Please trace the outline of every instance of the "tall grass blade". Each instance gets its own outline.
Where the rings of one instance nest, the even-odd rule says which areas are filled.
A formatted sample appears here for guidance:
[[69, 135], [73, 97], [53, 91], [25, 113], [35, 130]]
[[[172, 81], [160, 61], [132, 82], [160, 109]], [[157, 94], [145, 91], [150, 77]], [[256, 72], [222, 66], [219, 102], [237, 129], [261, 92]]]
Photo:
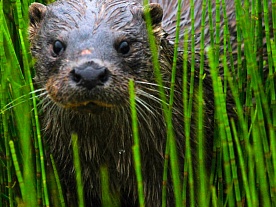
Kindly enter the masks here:
[[73, 155], [73, 160], [75, 169], [76, 177], [76, 184], [77, 188], [78, 204], [79, 207], [84, 207], [85, 205], [84, 200], [83, 187], [81, 171], [81, 167], [79, 154], [78, 143], [78, 138], [77, 134], [72, 134], [71, 137], [72, 141]]
[[129, 86], [130, 108], [131, 108], [132, 126], [134, 143], [133, 148], [134, 162], [136, 175], [137, 179], [138, 187], [138, 193], [139, 203], [140, 207], [144, 207], [145, 205], [144, 195], [142, 174], [141, 169], [141, 160], [139, 142], [138, 125], [138, 121], [136, 109], [135, 96], [134, 81], [130, 79]]

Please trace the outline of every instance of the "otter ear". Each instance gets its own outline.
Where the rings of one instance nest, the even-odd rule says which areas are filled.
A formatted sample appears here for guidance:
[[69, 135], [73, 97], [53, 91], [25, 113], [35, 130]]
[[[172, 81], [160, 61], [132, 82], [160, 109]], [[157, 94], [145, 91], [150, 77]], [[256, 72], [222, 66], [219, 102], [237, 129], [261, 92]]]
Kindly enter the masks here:
[[37, 33], [43, 19], [45, 15], [47, 8], [45, 5], [38, 3], [32, 3], [29, 8], [29, 17], [30, 21], [29, 28], [29, 39], [32, 41], [34, 37]]
[[143, 17], [145, 20], [145, 15], [147, 12], [150, 13], [151, 21], [152, 21], [152, 25], [158, 24], [161, 23], [163, 15], [163, 10], [161, 6], [159, 5], [161, 4], [155, 3], [150, 3], [149, 5], [145, 6], [144, 11]]

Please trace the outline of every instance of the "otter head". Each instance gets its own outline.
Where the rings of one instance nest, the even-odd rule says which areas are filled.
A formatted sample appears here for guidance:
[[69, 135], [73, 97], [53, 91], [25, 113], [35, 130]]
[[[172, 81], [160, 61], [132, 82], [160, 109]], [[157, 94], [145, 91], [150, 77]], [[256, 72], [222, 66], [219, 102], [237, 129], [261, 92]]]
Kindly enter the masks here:
[[111, 108], [125, 105], [128, 101], [128, 83], [131, 78], [137, 81], [136, 87], [139, 87], [139, 82], [145, 83], [154, 81], [153, 72], [151, 61], [151, 53], [149, 48], [148, 37], [145, 20], [145, 12], [149, 12], [152, 20], [152, 24], [157, 44], [161, 39], [164, 34], [161, 27], [163, 11], [159, 4], [151, 4], [145, 9], [138, 3], [134, 1], [104, 0], [91, 1], [87, 0], [61, 0], [47, 6], [37, 3], [31, 4], [29, 11], [30, 21], [29, 32], [29, 36], [31, 43], [31, 51], [36, 60], [36, 82], [46, 89], [48, 97], [55, 103], [64, 108], [70, 108], [78, 110], [85, 110], [92, 113], [97, 110], [103, 108]]

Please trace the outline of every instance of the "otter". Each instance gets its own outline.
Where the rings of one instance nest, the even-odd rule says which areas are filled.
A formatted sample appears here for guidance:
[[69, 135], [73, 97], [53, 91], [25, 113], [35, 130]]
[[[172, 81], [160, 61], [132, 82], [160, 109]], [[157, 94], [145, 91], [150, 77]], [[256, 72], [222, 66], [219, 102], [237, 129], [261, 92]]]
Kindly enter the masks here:
[[[163, 113], [154, 71], [145, 18], [145, 12], [149, 11], [151, 17], [154, 36], [158, 51], [158, 57], [166, 94], [168, 97], [173, 62], [177, 1], [157, 0], [152, 0], [149, 6], [149, 10], [144, 9], [142, 1], [136, 0], [127, 1], [121, 0], [60, 0], [47, 6], [37, 3], [32, 3], [29, 9], [30, 21], [29, 34], [32, 55], [35, 59], [36, 83], [43, 91], [43, 135], [47, 145], [47, 153], [53, 155], [69, 205], [77, 206], [75, 172], [73, 164], [71, 134], [77, 133], [86, 206], [101, 206], [101, 194], [100, 171], [101, 166], [107, 166], [112, 194], [119, 195], [121, 206], [138, 206], [137, 187], [132, 150], [133, 142], [132, 134], [128, 84], [131, 79], [135, 81], [135, 87], [138, 117], [138, 124], [145, 202], [146, 207], [161, 206], [163, 171], [167, 136], [165, 119]], [[174, 133], [178, 151], [179, 167], [183, 177], [183, 168], [185, 157], [185, 139], [183, 122], [182, 84], [183, 62], [182, 58], [184, 35], [184, 29], [190, 33], [190, 8], [189, 1], [182, 1], [181, 29], [175, 88], [175, 94], [172, 117]], [[211, 78], [205, 78], [203, 83], [205, 96], [204, 102], [206, 117], [204, 126], [206, 147], [206, 163], [210, 164], [213, 138], [213, 118], [214, 108]], [[199, 42], [202, 1], [195, 1], [196, 30], [196, 45], [198, 48]], [[174, 206], [173, 186], [169, 174], [169, 179], [167, 185], [167, 206]], [[191, 144], [193, 160], [197, 159], [196, 151], [198, 139], [195, 133], [196, 129], [191, 129]], [[226, 0], [228, 11], [234, 11], [233, 0]], [[235, 20], [235, 14], [229, 16], [230, 22]], [[195, 85], [199, 81], [196, 73], [195, 78]], [[207, 37], [210, 31], [206, 29]], [[191, 127], [197, 127], [193, 123]]]

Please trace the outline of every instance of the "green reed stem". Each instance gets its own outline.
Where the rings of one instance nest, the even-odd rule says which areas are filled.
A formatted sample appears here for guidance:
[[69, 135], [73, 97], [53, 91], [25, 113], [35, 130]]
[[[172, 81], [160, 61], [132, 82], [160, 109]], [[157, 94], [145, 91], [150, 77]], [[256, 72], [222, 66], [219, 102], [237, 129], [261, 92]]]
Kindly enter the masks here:
[[214, 29], [213, 20], [213, 16], [212, 7], [213, 9], [212, 3], [214, 3], [210, 0], [208, 0], [208, 11], [209, 23], [210, 39], [210, 45], [214, 50], [213, 52], [215, 53], [215, 48], [216, 48], [214, 44], [215, 44], [214, 35]]
[[[7, 182], [8, 186], [8, 194], [9, 206], [12, 207], [14, 206], [13, 198], [12, 179], [12, 163], [10, 149], [9, 145], [10, 137], [8, 129], [8, 113], [1, 113], [0, 120], [0, 125], [2, 124], [3, 135], [5, 150], [6, 162], [2, 165], [6, 167], [7, 174], [7, 178], [5, 180], [4, 176], [3, 172], [1, 178], [2, 182], [8, 181]], [[0, 73], [1, 74], [0, 79], [0, 109], [2, 109], [6, 104], [7, 97], [7, 93], [5, 93], [7, 87], [5, 86], [7, 85], [5, 81], [7, 77], [5, 73], [4, 68], [7, 68], [7, 60], [5, 54], [4, 48], [3, 25], [3, 12], [2, 14], [3, 7], [3, 3], [1, 0], [0, 5], [0, 13], [1, 11], [0, 18], [0, 70], [1, 68]], [[1, 127], [0, 129], [0, 135], [1, 133]], [[4, 150], [3, 148], [3, 152], [4, 154]]]
[[[12, 162], [10, 150], [9, 144], [10, 140], [10, 136], [8, 131], [8, 127], [7, 112], [6, 114], [2, 114], [2, 118], [4, 131], [5, 147], [6, 164], [7, 174], [8, 190], [9, 206], [12, 207], [14, 206], [13, 198], [14, 192], [13, 194], [12, 183]], [[0, 88], [0, 93], [1, 91], [1, 86]], [[3, 101], [6, 99], [2, 99]], [[4, 102], [3, 103], [4, 105]]]
[[[275, 137], [272, 137], [271, 140], [272, 161], [273, 165], [274, 173], [274, 181], [276, 178], [276, 150], [272, 150], [275, 149], [276, 149], [276, 141]], [[273, 97], [271, 101], [272, 102], [271, 107], [272, 105], [272, 110], [273, 124], [273, 128], [275, 128], [276, 130], [276, 99], [275, 101], [274, 96], [271, 97]], [[272, 57], [274, 68], [276, 65], [276, 47], [274, 42], [273, 41], [271, 45], [272, 47]], [[275, 88], [274, 84], [271, 86]], [[274, 195], [275, 194], [275, 190], [272, 191], [274, 191]], [[270, 81], [273, 82], [273, 79]], [[275, 203], [275, 198], [274, 201]], [[274, 188], [275, 189], [275, 185]]]
[[[224, 122], [227, 138], [229, 152], [231, 169], [233, 182], [234, 186], [235, 197], [235, 201], [234, 202], [237, 204], [235, 205], [240, 207], [242, 206], [242, 202], [240, 188], [239, 184], [237, 168], [235, 159], [235, 153], [233, 144], [233, 140], [229, 123], [229, 120], [227, 115], [227, 111], [226, 100], [224, 100], [224, 108], [225, 110], [223, 115], [224, 120], [228, 120]], [[224, 61], [224, 65], [225, 71], [228, 71], [226, 56], [223, 57]], [[225, 38], [225, 42], [226, 44], [226, 40]], [[226, 50], [225, 53], [226, 55]]]
[[[149, 12], [145, 12], [145, 17], [148, 34], [150, 48], [152, 56], [153, 68], [154, 73], [157, 85], [158, 85], [159, 96], [161, 100], [162, 111], [163, 109], [165, 116], [166, 118], [167, 116], [167, 107], [166, 102], [167, 104], [166, 95], [163, 86], [163, 82], [161, 74], [159, 62], [158, 57], [158, 51], [155, 43], [155, 39], [152, 28], [151, 18]], [[164, 158], [165, 158], [164, 163], [163, 179], [162, 192], [162, 207], [166, 207], [166, 202], [164, 204], [164, 201], [166, 201], [166, 188], [167, 174], [168, 167], [169, 151], [169, 147], [168, 142], [167, 140], [166, 146]], [[143, 3], [146, 9], [150, 9], [145, 5], [149, 5], [149, 1], [148, 0], [144, 0]]]
[[260, 125], [256, 122], [255, 121], [254, 125], [252, 133], [253, 133], [254, 148], [255, 154], [256, 152], [255, 159], [257, 164], [258, 162], [258, 167], [256, 168], [257, 174], [257, 179], [259, 180], [260, 188], [260, 194], [262, 198], [263, 206], [269, 207], [271, 206], [270, 199], [268, 193], [269, 192], [267, 180], [267, 175], [265, 171], [265, 160], [264, 153], [261, 142], [260, 135], [261, 130], [259, 129]]
[[[263, 11], [264, 19], [265, 29], [266, 45], [268, 60], [268, 62], [269, 74], [273, 74], [272, 59], [271, 54], [271, 46], [270, 35], [270, 31], [271, 27], [269, 21], [269, 5], [267, 0], [263, 0]], [[271, 88], [272, 91], [275, 92], [275, 88]], [[271, 95], [274, 95], [275, 97], [275, 93]]]
[[173, 110], [174, 94], [175, 82], [176, 70], [178, 55], [179, 38], [180, 30], [181, 5], [182, 1], [183, 0], [178, 0], [177, 11], [176, 31], [175, 38], [174, 51], [173, 62], [171, 80], [170, 92], [169, 105], [168, 115], [167, 119], [170, 120], [166, 123], [168, 123], [168, 134], [170, 150], [170, 161], [172, 172], [173, 183], [174, 187], [174, 191], [176, 203], [176, 206], [181, 206], [182, 201], [181, 200], [181, 192], [182, 188], [180, 180], [179, 165], [176, 145], [175, 138], [173, 134], [172, 112]]
[[276, 0], [272, 0], [271, 7], [272, 5], [272, 26], [273, 24], [272, 28], [273, 30], [274, 44], [276, 43]]
[[[224, 72], [224, 77], [225, 75], [224, 82], [224, 86], [221, 87], [223, 87], [225, 92], [224, 95], [225, 100], [224, 101], [222, 104], [224, 105], [225, 110], [223, 115], [225, 120], [224, 123], [227, 136], [227, 140], [228, 144], [230, 159], [231, 169], [234, 187], [236, 199], [235, 203], [237, 204], [235, 205], [241, 207], [242, 205], [240, 189], [238, 177], [237, 169], [236, 165], [234, 148], [233, 144], [233, 140], [229, 123], [229, 120], [227, 114], [227, 107], [226, 103], [227, 93], [227, 87], [226, 87], [228, 71], [227, 52], [227, 26], [224, 26], [224, 54], [223, 58]], [[226, 96], [225, 94], [226, 92]]]
[[[183, 127], [186, 140], [185, 143], [185, 156], [184, 171], [183, 192], [182, 190], [183, 196], [182, 195], [183, 204], [186, 204], [187, 187], [189, 187], [190, 191], [189, 190], [190, 200], [190, 206], [193, 207], [195, 206], [194, 184], [193, 173], [193, 168], [191, 150], [190, 136], [191, 118], [191, 108], [189, 108], [188, 97], [188, 79], [189, 75], [188, 68], [188, 32], [185, 32], [184, 38], [184, 42], [183, 63], [183, 82], [182, 80], [183, 87], [183, 99], [184, 129]], [[188, 186], [185, 184], [188, 183]]]
[[[221, 22], [220, 15], [220, 0], [216, 0], [216, 31], [215, 35], [216, 33], [215, 44], [215, 51], [214, 56], [216, 64], [218, 64], [219, 60], [220, 52], [220, 33], [221, 29], [220, 26]], [[214, 19], [209, 20], [211, 21]]]
[[78, 205], [79, 207], [83, 207], [85, 206], [84, 199], [83, 186], [82, 181], [81, 166], [79, 154], [78, 142], [78, 138], [77, 134], [73, 133], [71, 136], [72, 141], [73, 155], [74, 164], [76, 176], [77, 192], [79, 204]]
[[[194, 91], [195, 73], [195, 13], [194, 15], [195, 11], [194, 0], [190, 0], [191, 12], [191, 65], [190, 74], [191, 72], [190, 79], [190, 86], [188, 107], [189, 107], [188, 109], [190, 113], [189, 113], [190, 115], [189, 120], [191, 120], [191, 115], [193, 103]], [[190, 137], [185, 137], [187, 138], [191, 137], [189, 136]]]
[[206, 0], [203, 0], [202, 3], [201, 30], [200, 47], [200, 69], [199, 76], [198, 97], [198, 131], [197, 129], [198, 135], [197, 133], [198, 139], [198, 156], [199, 184], [200, 182], [199, 189], [199, 205], [203, 207], [204, 206], [208, 206], [207, 198], [206, 194], [207, 190], [206, 183], [206, 179], [205, 174], [206, 176], [204, 161], [205, 154], [204, 153], [204, 137], [203, 133], [204, 121], [203, 101], [204, 103], [203, 94], [203, 83], [204, 75], [203, 77], [204, 69], [204, 56], [205, 58], [204, 51], [205, 47], [204, 42], [205, 34], [204, 36], [205, 26], [206, 2]]
[[[145, 6], [145, 18], [148, 34], [150, 48], [152, 55], [152, 60], [154, 68], [154, 73], [158, 87], [159, 94], [162, 101], [162, 106], [165, 113], [167, 108], [167, 107], [165, 103], [167, 103], [166, 99], [166, 95], [164, 90], [162, 77], [160, 69], [159, 61], [158, 56], [158, 52], [157, 47], [155, 43], [155, 39], [152, 28], [152, 24], [150, 14], [148, 11], [149, 10], [148, 6]], [[143, 3], [143, 5], [148, 5], [149, 3], [149, 1], [148, 0], [144, 0]]]
[[[237, 39], [237, 73], [237, 77], [242, 77], [243, 72], [242, 69], [242, 41], [241, 26], [241, 22], [240, 15], [239, 15], [241, 8], [237, 6], [239, 5], [237, 4], [241, 3], [237, 0], [235, 0], [235, 5], [236, 17], [236, 21]], [[243, 82], [242, 80], [238, 82], [238, 86], [240, 95], [241, 98], [243, 93]]]
[[[189, 75], [188, 75], [190, 72], [189, 88], [188, 85], [187, 79], [183, 84], [186, 84], [185, 88], [189, 89], [189, 96], [187, 96], [187, 98], [186, 102], [187, 104], [184, 116], [185, 125], [186, 153], [185, 152], [188, 171], [188, 178], [190, 201], [190, 206], [193, 207], [195, 206], [195, 187], [194, 189], [195, 184], [194, 182], [193, 167], [191, 149], [190, 138], [191, 140], [191, 132], [190, 134], [191, 126], [191, 119], [193, 104], [194, 95], [195, 75], [195, 11], [194, 0], [190, 0], [191, 14], [190, 16], [191, 20], [191, 50], [190, 55], [191, 53], [191, 59], [190, 61], [191, 67], [189, 71], [187, 71], [187, 78], [188, 80]], [[188, 91], [184, 92], [185, 90], [182, 92], [187, 95]], [[188, 54], [188, 49], [187, 52]]]
[[[272, 54], [273, 56], [272, 47], [276, 45], [272, 45], [270, 39], [271, 28], [269, 18], [269, 11], [271, 11], [270, 6], [267, 0], [263, 0], [263, 6], [264, 20], [265, 26], [266, 46], [268, 57], [268, 62], [269, 74], [267, 79], [267, 83], [268, 87], [267, 86], [266, 91], [270, 91], [270, 97], [266, 97], [269, 98], [262, 102], [264, 103], [263, 104], [265, 109], [265, 114], [271, 114], [271, 120], [267, 120], [269, 121], [269, 134], [271, 145], [274, 144], [275, 147], [275, 127], [273, 125], [273, 119], [275, 122], [276, 118], [275, 113], [270, 113], [270, 109], [272, 109], [272, 112], [276, 112], [276, 99], [275, 82], [275, 78], [273, 78], [273, 74], [275, 74], [275, 66], [273, 69], [273, 63]], [[266, 161], [267, 161], [270, 184], [271, 189], [272, 189], [271, 193], [271, 197], [275, 199], [272, 200], [274, 205], [276, 205], [276, 175], [275, 168], [276, 170], [274, 163], [276, 161], [271, 162], [270, 149], [274, 149], [276, 148], [271, 148], [268, 143], [264, 143], [266, 144], [264, 151], [266, 155]], [[270, 103], [268, 103], [268, 102], [270, 98]]]
[[232, 188], [232, 180], [231, 171], [229, 151], [228, 152], [227, 142], [229, 134], [227, 131], [229, 127], [226, 109], [225, 100], [225, 96], [223, 92], [223, 88], [220, 77], [218, 75], [216, 66], [214, 61], [214, 55], [213, 55], [211, 50], [209, 50], [208, 55], [209, 55], [210, 63], [211, 75], [213, 83], [214, 96], [215, 100], [215, 108], [217, 112], [218, 124], [219, 130], [219, 134], [222, 142], [223, 158], [224, 169], [226, 185], [226, 190], [228, 198], [228, 202], [227, 202], [229, 206], [235, 206]]
[[109, 188], [109, 182], [110, 184], [108, 173], [108, 168], [106, 167], [101, 167], [100, 174], [101, 172], [101, 178], [102, 194], [102, 206], [105, 207], [109, 207], [111, 206], [116, 207], [118, 206], [117, 203], [114, 203], [114, 200], [111, 199]]
[[[15, 150], [14, 143], [13, 141], [9, 141], [9, 144], [11, 152], [13, 162], [15, 169], [15, 170], [17, 177], [19, 183], [22, 196], [24, 201], [28, 200], [26, 199], [27, 195], [25, 187], [25, 185], [21, 171], [19, 165], [17, 157]], [[27, 204], [29, 204], [28, 202]]]
[[[41, 138], [40, 127], [37, 108], [36, 98], [34, 93], [31, 93], [32, 97], [32, 106], [30, 103], [30, 107], [34, 106], [33, 107], [34, 118], [35, 122], [35, 126], [37, 138], [39, 152], [40, 158], [40, 163], [36, 163], [41, 166], [37, 167], [38, 173], [40, 173], [40, 169], [41, 167], [42, 178], [42, 182], [44, 195], [45, 203], [46, 206], [49, 206], [49, 199], [47, 185], [46, 177], [46, 173], [44, 159], [43, 147]], [[28, 61], [29, 58], [27, 54], [29, 54], [26, 49], [25, 44], [29, 46], [27, 39], [26, 26], [22, 17], [21, 8], [21, 4], [19, 0], [16, 0], [17, 15], [18, 15], [20, 41], [22, 50], [23, 57], [23, 61], [26, 80], [29, 85], [30, 90], [34, 92], [34, 87], [32, 81], [32, 77], [30, 71], [30, 67]], [[25, 13], [26, 11], [26, 5], [22, 7], [25, 8]]]
[[233, 118], [231, 121], [232, 131], [233, 129], [233, 134], [235, 142], [239, 160], [241, 169], [241, 173], [242, 177], [243, 185], [245, 192], [248, 207], [253, 207], [252, 203], [250, 190], [248, 182], [248, 180], [245, 167], [245, 162], [243, 157], [242, 150], [238, 136], [235, 124]]
[[132, 80], [130, 80], [129, 85], [129, 90], [130, 104], [132, 116], [132, 126], [134, 143], [133, 147], [134, 161], [136, 175], [137, 179], [138, 189], [138, 195], [140, 207], [144, 207], [145, 205], [143, 186], [142, 172], [141, 169], [141, 162], [140, 147], [139, 142], [138, 125], [138, 121], [136, 109], [135, 96], [134, 81]]
[[[23, 117], [28, 119], [28, 121], [22, 119], [19, 114], [17, 115], [18, 117], [18, 121], [24, 123], [28, 126], [24, 126], [25, 130], [23, 130], [23, 126], [20, 126], [22, 130], [19, 130], [22, 132], [21, 141], [23, 159], [23, 168], [25, 184], [27, 192], [29, 192], [27, 199], [27, 203], [30, 205], [35, 205], [36, 197], [35, 179], [34, 166], [32, 160], [32, 153], [30, 153], [31, 145], [32, 142], [30, 134], [31, 131], [30, 126], [30, 110], [25, 112], [25, 117]], [[19, 40], [22, 53], [23, 66], [26, 70], [29, 69], [28, 59], [27, 54], [29, 54], [26, 49], [25, 42], [27, 42], [27, 39], [26, 26], [24, 23], [22, 16], [22, 11], [21, 4], [19, 0], [15, 1], [16, 11], [16, 17], [18, 21], [18, 26]], [[27, 102], [23, 104], [26, 106], [24, 108], [28, 109], [32, 108], [32, 107], [29, 101], [25, 101]], [[22, 92], [26, 94], [30, 92], [29, 88], [23, 88]], [[17, 108], [21, 108], [21, 106], [18, 106], [14, 108], [16, 109]], [[21, 111], [17, 111], [17, 113], [21, 113], [23, 112]], [[17, 92], [14, 89], [13, 92]], [[30, 105], [27, 108], [26, 105]], [[23, 82], [25, 85], [25, 80]], [[14, 97], [18, 97], [17, 95]]]
[[[223, 179], [224, 181], [223, 174], [223, 155], [222, 144], [222, 140], [220, 140], [220, 144], [217, 150], [217, 170], [218, 188], [218, 206], [223, 206], [224, 196], [224, 190], [222, 189], [226, 188], [224, 186]], [[218, 137], [219, 136], [219, 132], [217, 132]]]
[[[151, 9], [147, 6], [145, 6], [145, 17], [148, 34], [149, 42], [152, 55], [152, 59], [154, 68], [154, 73], [158, 87], [160, 99], [161, 99], [161, 103], [166, 123], [167, 135], [167, 139], [169, 139], [169, 145], [166, 145], [166, 148], [165, 153], [169, 152], [170, 157], [170, 161], [172, 173], [172, 179], [174, 188], [174, 192], [176, 201], [176, 206], [181, 206], [181, 186], [179, 174], [179, 170], [177, 154], [175, 140], [173, 133], [173, 128], [171, 115], [170, 110], [166, 105], [167, 101], [163, 86], [162, 75], [161, 77], [157, 48], [155, 42], [155, 38], [153, 34], [151, 19], [150, 14], [148, 10]], [[148, 5], [149, 1], [145, 0], [143, 1], [144, 5]], [[169, 155], [165, 154], [165, 157]], [[170, 98], [170, 100], [174, 100], [172, 99]]]
[[[258, 60], [259, 71], [261, 75], [262, 79], [263, 77], [263, 69], [264, 65], [263, 56], [262, 56], [264, 51], [263, 44], [263, 38], [264, 40], [263, 33], [263, 23], [262, 4], [262, 0], [257, 0], [255, 8], [256, 8], [255, 16], [253, 16], [254, 14], [254, 10], [253, 10], [252, 19], [252, 23], [255, 28], [254, 50], [255, 54], [258, 50], [258, 54], [260, 54], [259, 61]], [[256, 26], [255, 27], [255, 22], [256, 22]]]
[[55, 179], [57, 186], [58, 191], [58, 195], [60, 202], [60, 207], [65, 207], [65, 203], [64, 196], [63, 196], [61, 184], [57, 170], [55, 162], [53, 157], [51, 153], [50, 158], [53, 169]]
[[[36, 191], [34, 187], [34, 173], [33, 171], [34, 167], [32, 164], [32, 157], [30, 151], [31, 147], [30, 146], [31, 142], [29, 134], [30, 134], [29, 115], [30, 110], [28, 105], [24, 103], [24, 106], [18, 106], [13, 108], [14, 112], [15, 119], [17, 123], [18, 130], [22, 148], [22, 153], [24, 158], [23, 162], [23, 166], [24, 178], [26, 182], [26, 188], [30, 194], [29, 196], [25, 197], [26, 201], [30, 205], [35, 205], [36, 197]], [[9, 88], [11, 92], [12, 97], [18, 97], [22, 96], [23, 89], [22, 92], [18, 90], [21, 86], [25, 84], [23, 76], [22, 77], [20, 66], [17, 59], [13, 46], [5, 18], [2, 18], [4, 37], [4, 41], [7, 43], [5, 49], [5, 53], [8, 59], [12, 59], [13, 61], [8, 62], [9, 66], [5, 68], [5, 72], [9, 77], [13, 77]], [[12, 70], [8, 70], [8, 68], [12, 68]], [[24, 113], [24, 116], [19, 115]], [[7, 79], [2, 81], [8, 81]], [[9, 91], [5, 91], [6, 94]]]
[[[258, 125], [260, 131], [256, 132], [256, 134], [260, 134], [262, 138], [260, 141], [263, 144], [254, 149], [260, 152], [262, 150], [257, 148], [263, 147], [264, 153], [267, 155], [269, 155], [268, 136], [269, 134], [269, 137], [274, 137], [275, 132], [272, 125], [271, 116], [269, 112], [269, 107], [267, 99], [267, 96], [265, 95], [263, 86], [261, 78], [259, 77], [257, 72], [255, 68], [256, 58], [254, 55], [249, 56], [252, 54], [251, 47], [250, 48], [251, 42], [250, 37], [245, 28], [245, 30], [243, 30], [243, 34], [245, 38], [245, 51], [246, 55], [249, 55], [248, 62], [249, 69], [251, 70], [252, 74], [252, 87], [255, 95], [256, 101]], [[271, 163], [270, 161], [270, 157], [271, 156], [266, 156], [266, 160], [268, 177], [270, 181], [270, 183], [273, 183]], [[264, 185], [266, 183], [261, 182], [261, 179], [260, 181], [260, 185]], [[265, 175], [264, 172], [258, 171], [257, 172], [263, 174], [261, 175]], [[261, 138], [255, 135], [256, 139], [259, 139]], [[264, 118], [265, 118], [267, 123], [265, 127], [265, 123]], [[264, 189], [268, 187], [266, 186], [262, 186]], [[260, 142], [258, 141], [260, 140], [256, 140], [256, 143]], [[262, 169], [262, 171], [266, 170]], [[274, 194], [273, 197], [275, 197]], [[268, 132], [267, 130], [268, 127]]]
[[[234, 60], [233, 55], [232, 46], [230, 38], [229, 25], [228, 25], [229, 23], [227, 13], [227, 9], [226, 5], [225, 0], [222, 0], [223, 17], [224, 23], [223, 28], [224, 26], [224, 54], [227, 58], [230, 64], [233, 75], [236, 75], [237, 73], [234, 68]], [[224, 78], [224, 91], [226, 94], [227, 88], [227, 78]], [[226, 77], [227, 75], [225, 69], [224, 72], [224, 76]]]
[[[242, 172], [243, 186], [244, 188], [248, 206], [257, 206], [258, 201], [257, 198], [255, 182], [254, 169], [255, 169], [254, 164], [252, 151], [249, 142], [248, 143], [250, 133], [247, 131], [248, 125], [246, 120], [243, 114], [243, 107], [239, 98], [238, 86], [234, 84], [234, 77], [229, 74], [229, 71], [227, 71], [228, 82], [231, 90], [237, 111], [237, 114], [239, 126], [241, 130], [239, 132], [239, 140], [237, 140], [236, 130], [233, 125], [232, 127], [234, 132], [234, 136], [237, 147], [238, 152], [238, 156]], [[239, 143], [243, 143], [241, 142], [245, 142], [245, 150], [244, 152], [241, 148]], [[245, 162], [247, 158], [248, 160], [249, 165], [247, 170]], [[249, 173], [247, 176], [245, 172], [249, 169]], [[254, 122], [254, 118], [252, 118], [252, 122]], [[245, 154], [241, 154], [242, 150], [244, 153]]]
[[217, 207], [218, 205], [217, 201], [218, 199], [216, 195], [216, 191], [215, 187], [212, 186], [211, 188], [212, 202], [212, 207]]

